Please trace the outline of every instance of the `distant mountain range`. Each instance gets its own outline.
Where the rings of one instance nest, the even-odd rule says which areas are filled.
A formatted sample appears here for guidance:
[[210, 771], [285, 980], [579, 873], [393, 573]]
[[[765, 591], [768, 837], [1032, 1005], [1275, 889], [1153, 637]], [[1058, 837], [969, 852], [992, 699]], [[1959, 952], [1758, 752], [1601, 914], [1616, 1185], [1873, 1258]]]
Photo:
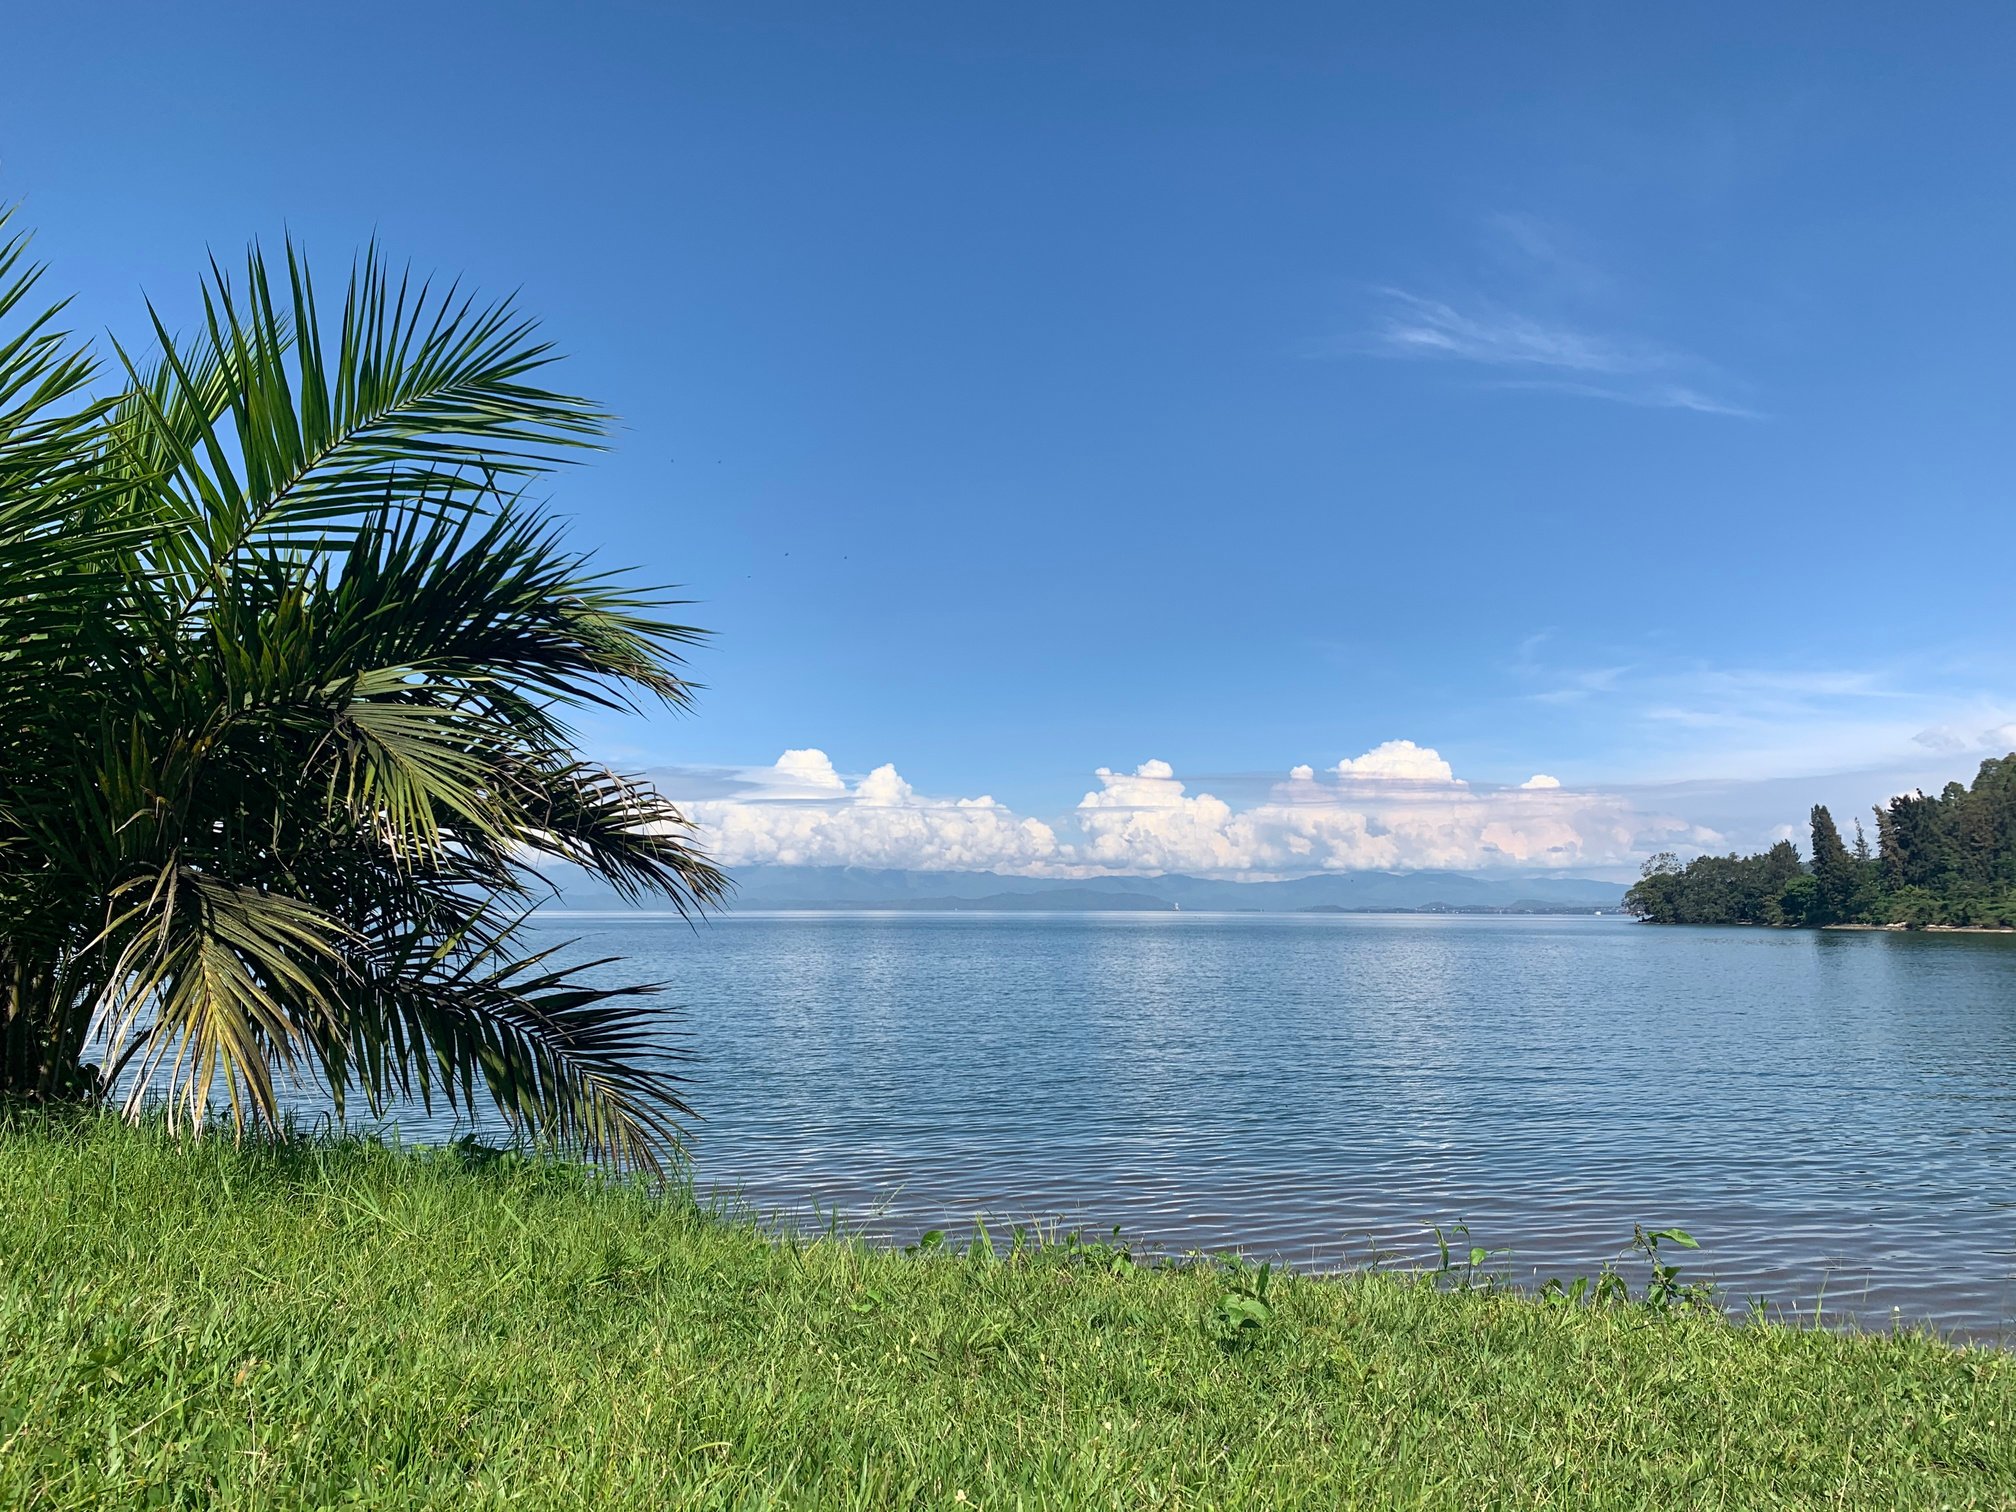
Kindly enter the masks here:
[[[1622, 884], [1572, 877], [1487, 878], [1445, 871], [1332, 873], [1285, 881], [1245, 883], [1182, 876], [1039, 879], [987, 873], [933, 872], [827, 867], [750, 867], [735, 870], [734, 911], [795, 911], [825, 909], [916, 911], [1172, 911], [1347, 912], [1424, 911], [1541, 913], [1610, 911], [1622, 906]], [[553, 871], [562, 909], [599, 910], [624, 906], [614, 893], [570, 868]]]

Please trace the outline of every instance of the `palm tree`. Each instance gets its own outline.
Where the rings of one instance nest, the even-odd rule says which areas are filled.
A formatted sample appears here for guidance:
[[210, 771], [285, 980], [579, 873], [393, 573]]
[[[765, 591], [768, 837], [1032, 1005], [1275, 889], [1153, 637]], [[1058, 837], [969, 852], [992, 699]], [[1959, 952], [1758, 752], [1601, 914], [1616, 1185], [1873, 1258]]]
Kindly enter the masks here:
[[702, 633], [663, 617], [676, 601], [632, 587], [571, 549], [525, 489], [604, 432], [602, 411], [537, 383], [554, 355], [508, 301], [490, 305], [395, 274], [373, 247], [352, 268], [339, 317], [324, 319], [309, 271], [291, 244], [277, 278], [255, 247], [237, 281], [211, 265], [196, 334], [179, 339], [154, 315], [143, 358], [118, 345], [104, 373], [30, 298], [40, 274], [19, 235], [0, 242], [0, 1098], [35, 1101], [116, 1099], [129, 1114], [158, 1105], [184, 1130], [223, 1115], [240, 1131], [275, 1120], [289, 1078], [380, 1107], [399, 1097], [473, 1113], [486, 1101], [519, 1126], [618, 1164], [657, 1170], [678, 1155], [686, 1102], [641, 986], [595, 986], [522, 933], [546, 860], [579, 864], [633, 898], [660, 894], [686, 912], [716, 903], [726, 888], [679, 811], [647, 784], [582, 760], [566, 720], [571, 710], [689, 703], [679, 651]]

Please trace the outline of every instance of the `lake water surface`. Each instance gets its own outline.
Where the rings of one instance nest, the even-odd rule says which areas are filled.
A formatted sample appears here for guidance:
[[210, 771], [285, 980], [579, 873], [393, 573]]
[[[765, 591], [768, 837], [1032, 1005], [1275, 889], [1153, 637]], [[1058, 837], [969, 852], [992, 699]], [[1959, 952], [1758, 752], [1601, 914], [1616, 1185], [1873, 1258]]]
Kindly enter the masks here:
[[1655, 928], [1616, 919], [1399, 916], [793, 914], [727, 916], [698, 927], [642, 915], [544, 917], [538, 931], [627, 959], [624, 976], [667, 980], [691, 1048], [698, 1179], [798, 1222], [821, 1213], [896, 1239], [1032, 1221], [1123, 1232], [1153, 1251], [1241, 1249], [1319, 1268], [1429, 1254], [1425, 1222], [1464, 1222], [1513, 1279], [1593, 1271], [1629, 1239], [1633, 1222], [1685, 1227], [1703, 1244], [1693, 1263], [1739, 1300], [1760, 1293], [1779, 1306], [1886, 1323], [1893, 1315], [1993, 1337], [2016, 1322], [2016, 938]]

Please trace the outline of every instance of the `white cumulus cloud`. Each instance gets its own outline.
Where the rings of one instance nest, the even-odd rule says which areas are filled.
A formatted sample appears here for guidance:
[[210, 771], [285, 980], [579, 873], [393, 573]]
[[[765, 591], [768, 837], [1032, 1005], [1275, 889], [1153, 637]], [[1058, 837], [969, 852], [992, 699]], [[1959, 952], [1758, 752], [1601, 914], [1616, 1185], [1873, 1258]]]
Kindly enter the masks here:
[[1059, 847], [1055, 831], [1038, 819], [1018, 817], [989, 796], [947, 799], [919, 796], [891, 764], [879, 766], [850, 786], [822, 750], [788, 750], [773, 767], [750, 775], [748, 795], [682, 804], [699, 828], [712, 855], [724, 865], [842, 866], [983, 871], [1041, 871], [1055, 860]]
[[825, 752], [817, 749], [787, 749], [769, 771], [763, 786], [771, 796], [823, 796], [845, 792], [845, 784]]
[[1102, 786], [1084, 796], [1073, 815], [1080, 838], [1074, 857], [1083, 864], [1104, 870], [1128, 872], [1234, 872], [1246, 868], [1245, 837], [1238, 833], [1238, 817], [1230, 805], [1209, 794], [1188, 795], [1168, 762], [1150, 759], [1127, 775], [1101, 767], [1095, 774]]
[[819, 749], [788, 750], [773, 766], [743, 773], [742, 793], [685, 804], [714, 855], [725, 865], [837, 865], [1058, 876], [1178, 873], [1257, 879], [1359, 869], [1555, 869], [1629, 866], [1648, 850], [1703, 841], [1709, 833], [1674, 817], [1645, 812], [1624, 795], [1572, 791], [1543, 773], [1516, 787], [1472, 787], [1435, 748], [1395, 739], [1321, 769], [1304, 762], [1270, 784], [1261, 779], [1243, 803], [1191, 788], [1164, 759], [1145, 760], [1130, 770], [1097, 769], [1095, 787], [1055, 823], [1018, 815], [988, 796], [951, 798], [921, 795], [888, 763], [850, 781]]
[[1339, 776], [1377, 780], [1446, 783], [1458, 782], [1449, 763], [1433, 748], [1417, 746], [1412, 740], [1388, 740], [1359, 757], [1340, 760], [1334, 769]]

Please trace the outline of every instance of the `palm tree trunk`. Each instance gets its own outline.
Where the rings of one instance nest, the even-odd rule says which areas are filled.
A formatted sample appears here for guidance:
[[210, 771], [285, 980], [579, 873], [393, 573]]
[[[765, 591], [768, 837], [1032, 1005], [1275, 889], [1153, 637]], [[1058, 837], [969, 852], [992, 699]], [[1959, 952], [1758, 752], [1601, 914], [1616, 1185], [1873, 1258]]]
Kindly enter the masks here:
[[12, 951], [0, 951], [0, 1101], [37, 1104], [93, 1101], [100, 1093], [97, 1067], [83, 1065], [82, 1054], [88, 1031], [88, 1015], [79, 1015], [58, 984], [60, 973], [51, 967], [30, 961]]

